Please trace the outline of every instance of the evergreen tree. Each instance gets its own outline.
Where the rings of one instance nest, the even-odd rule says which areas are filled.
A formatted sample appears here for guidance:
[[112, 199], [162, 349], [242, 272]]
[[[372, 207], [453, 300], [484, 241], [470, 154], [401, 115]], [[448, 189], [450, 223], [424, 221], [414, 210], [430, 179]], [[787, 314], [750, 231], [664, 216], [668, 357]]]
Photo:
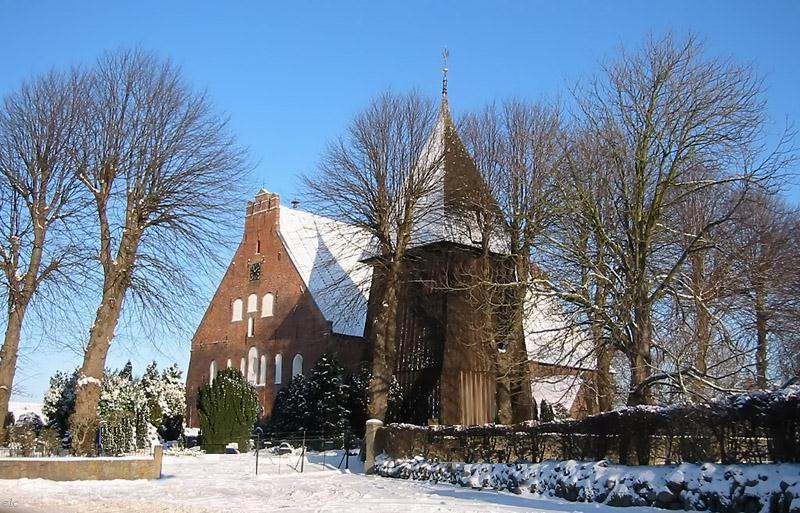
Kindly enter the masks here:
[[364, 434], [368, 417], [368, 402], [369, 398], [368, 389], [371, 374], [368, 366], [362, 366], [357, 372], [350, 374], [345, 378], [345, 382], [347, 393], [347, 402], [346, 407], [349, 412], [349, 424], [351, 432], [354, 436], [362, 437]]
[[540, 409], [539, 415], [542, 422], [549, 422], [554, 420], [555, 416], [552, 408], [550, 404], [544, 399], [542, 399]]
[[75, 389], [78, 377], [77, 369], [70, 374], [58, 370], [50, 379], [50, 384], [44, 398], [42, 410], [48, 421], [48, 426], [56, 430], [62, 439], [68, 435], [68, 419], [74, 410], [75, 398]]
[[149, 411], [149, 422], [164, 440], [177, 440], [182, 433], [185, 408], [185, 389], [182, 378], [182, 374], [175, 363], [159, 374], [156, 362], [152, 361], [146, 369], [141, 379], [141, 386], [147, 400]]
[[150, 415], [147, 398], [144, 392], [141, 381], [134, 380], [132, 367], [129, 362], [122, 370], [117, 372], [107, 371], [103, 380], [100, 400], [98, 404], [98, 413], [102, 422], [100, 438], [103, 450], [110, 454], [123, 454], [146, 446], [148, 442], [149, 420]]
[[213, 383], [200, 386], [197, 403], [200, 420], [203, 449], [210, 453], [223, 453], [227, 443], [237, 442], [240, 450], [247, 450], [250, 435], [258, 416], [259, 406], [255, 388], [247, 382], [239, 370], [232, 368], [219, 371]]
[[186, 407], [185, 387], [183, 382], [182, 373], [176, 364], [173, 364], [162, 372], [161, 379], [162, 384], [159, 405], [162, 412], [162, 420], [161, 425], [158, 429], [159, 434], [166, 440], [176, 440], [181, 436], [183, 429], [183, 424]]
[[344, 382], [344, 369], [334, 358], [327, 354], [323, 354], [313, 368], [309, 379], [307, 392], [308, 402], [308, 407], [311, 423], [310, 429], [315, 431], [340, 432], [347, 426], [350, 413], [347, 408], [349, 396], [348, 389]]
[[160, 404], [159, 398], [162, 393], [162, 381], [159, 375], [156, 362], [152, 361], [146, 368], [141, 380], [141, 385], [147, 401], [149, 409], [149, 420], [151, 424], [157, 428], [162, 425], [163, 413]]
[[308, 383], [303, 374], [293, 377], [288, 384], [280, 389], [274, 402], [268, 425], [269, 430], [276, 431], [297, 431], [309, 428], [311, 416], [309, 412], [307, 396]]

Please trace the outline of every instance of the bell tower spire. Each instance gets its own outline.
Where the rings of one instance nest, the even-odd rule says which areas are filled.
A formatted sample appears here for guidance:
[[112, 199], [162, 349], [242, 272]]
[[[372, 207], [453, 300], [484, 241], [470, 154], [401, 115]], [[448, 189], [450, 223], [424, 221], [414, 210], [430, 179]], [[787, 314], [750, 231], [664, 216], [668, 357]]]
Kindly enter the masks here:
[[444, 64], [442, 68], [443, 75], [442, 88], [442, 97], [445, 102], [447, 98], [448, 86], [448, 79], [447, 75], [449, 70], [447, 66], [449, 56], [449, 52], [446, 47], [442, 53], [442, 55]]

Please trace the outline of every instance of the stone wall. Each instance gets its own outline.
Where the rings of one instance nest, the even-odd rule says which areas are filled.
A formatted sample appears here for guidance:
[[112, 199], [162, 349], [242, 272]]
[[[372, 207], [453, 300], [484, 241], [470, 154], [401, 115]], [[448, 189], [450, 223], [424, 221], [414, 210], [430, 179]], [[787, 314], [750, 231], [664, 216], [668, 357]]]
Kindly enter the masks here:
[[123, 479], [127, 480], [142, 479], [159, 479], [161, 474], [163, 451], [161, 446], [154, 446], [152, 457], [98, 457], [92, 458], [86, 457], [0, 458], [0, 479], [38, 478], [56, 481], [89, 480], [102, 480]]

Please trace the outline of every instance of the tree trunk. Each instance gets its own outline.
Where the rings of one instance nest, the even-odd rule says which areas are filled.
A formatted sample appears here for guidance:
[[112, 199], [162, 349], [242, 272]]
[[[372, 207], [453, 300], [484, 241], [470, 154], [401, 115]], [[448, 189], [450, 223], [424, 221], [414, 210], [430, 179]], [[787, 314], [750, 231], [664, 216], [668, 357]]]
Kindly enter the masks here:
[[636, 308], [635, 315], [635, 326], [630, 330], [633, 335], [632, 340], [632, 346], [628, 352], [628, 357], [630, 365], [631, 377], [630, 390], [627, 402], [628, 406], [645, 405], [652, 404], [652, 395], [647, 381], [650, 376], [650, 352], [652, 344], [652, 329], [651, 314], [648, 305], [644, 304]]
[[[701, 375], [707, 374], [708, 368], [708, 353], [711, 341], [711, 319], [708, 309], [705, 291], [705, 269], [704, 252], [697, 252], [692, 255], [692, 286], [694, 293], [695, 327], [696, 352], [694, 366]], [[698, 380], [694, 380], [691, 385], [691, 390], [700, 397], [704, 397], [707, 388]]]
[[[613, 407], [614, 389], [611, 373], [611, 362], [613, 355], [613, 351], [609, 344], [604, 340], [604, 326], [597, 314], [592, 314], [592, 326], [591, 330], [596, 357], [595, 380], [595, 388], [597, 396], [597, 408], [598, 412], [610, 411]], [[602, 307], [606, 302], [606, 288], [601, 284], [597, 284], [593, 301], [596, 307]]]
[[756, 364], [756, 388], [764, 390], [767, 386], [767, 374], [768, 324], [768, 313], [766, 309], [763, 293], [760, 287], [756, 287], [755, 292], [755, 306], [756, 322], [757, 340], [755, 366]]
[[398, 262], [391, 262], [388, 268], [383, 290], [383, 297], [376, 309], [377, 313], [374, 318], [376, 324], [370, 333], [372, 352], [372, 373], [369, 385], [369, 399], [368, 410], [369, 418], [385, 421], [389, 400], [389, 391], [394, 370], [394, 355], [396, 340], [396, 332], [398, 301], [398, 292], [400, 268]]
[[595, 385], [597, 396], [597, 408], [598, 412], [612, 411], [613, 407], [614, 388], [611, 376], [611, 362], [613, 354], [611, 348], [603, 344], [597, 350], [597, 355]]
[[[509, 424], [513, 423], [513, 409], [511, 397], [511, 381], [510, 376], [505, 375], [501, 367], [496, 384], [495, 396], [497, 411], [497, 419], [500, 424]], [[499, 366], [503, 366], [505, 363], [501, 355], [499, 359]]]
[[517, 423], [532, 419], [533, 413], [533, 401], [528, 353], [525, 339], [524, 320], [526, 314], [525, 301], [529, 288], [530, 267], [529, 262], [529, 250], [522, 248], [514, 252], [515, 275], [519, 284], [512, 288], [510, 305], [504, 305], [513, 312], [511, 319], [512, 325], [510, 330], [509, 345], [506, 353], [508, 381], [503, 386], [501, 398], [506, 401], [505, 393], [508, 393], [508, 404], [503, 407], [509, 413], [501, 417], [508, 416], [511, 423]]
[[77, 455], [95, 455], [97, 446], [97, 432], [99, 421], [97, 408], [99, 403], [106, 359], [121, 312], [121, 307], [127, 286], [120, 286], [123, 279], [117, 272], [105, 280], [107, 285], [104, 289], [103, 300], [97, 311], [94, 325], [90, 332], [89, 341], [79, 375], [79, 380], [77, 386], [74, 412], [70, 418], [70, 429], [73, 435], [72, 444], [73, 453]]
[[9, 403], [12, 392], [12, 388], [18, 355], [18, 351], [23, 321], [26, 309], [25, 305], [16, 304], [9, 307], [10, 310], [2, 350], [0, 350], [0, 441], [6, 441], [6, 430], [5, 422], [9, 409]]

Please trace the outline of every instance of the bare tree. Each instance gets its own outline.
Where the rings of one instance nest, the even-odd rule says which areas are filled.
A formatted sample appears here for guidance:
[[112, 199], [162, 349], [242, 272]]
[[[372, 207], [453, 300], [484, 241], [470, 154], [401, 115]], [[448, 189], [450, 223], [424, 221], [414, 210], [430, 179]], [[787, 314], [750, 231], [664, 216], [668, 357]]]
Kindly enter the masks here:
[[384, 419], [388, 408], [388, 394], [394, 367], [399, 288], [403, 269], [414, 231], [433, 222], [426, 200], [432, 193], [443, 156], [440, 148], [428, 143], [435, 126], [438, 111], [432, 100], [413, 92], [406, 94], [385, 93], [376, 99], [352, 121], [345, 135], [329, 145], [316, 172], [303, 178], [310, 202], [322, 214], [364, 230], [371, 235], [374, 247], [367, 248], [372, 255], [373, 272], [380, 277], [371, 283], [381, 285], [370, 290], [370, 306], [376, 310], [370, 317], [374, 322], [365, 329], [372, 352], [372, 375], [369, 387], [369, 414], [371, 418]]
[[737, 279], [734, 283], [738, 320], [745, 329], [745, 335], [752, 349], [754, 372], [753, 385], [762, 390], [768, 386], [770, 374], [769, 357], [771, 350], [794, 346], [797, 329], [796, 320], [800, 311], [800, 302], [797, 297], [796, 278], [799, 271], [800, 241], [796, 230], [798, 225], [798, 212], [792, 210], [778, 197], [761, 194], [751, 196], [742, 206], [735, 221], [735, 227], [728, 242], [726, 256], [731, 261]]
[[[72, 280], [68, 270], [79, 261], [80, 252], [70, 232], [81, 228], [80, 217], [84, 206], [75, 173], [79, 163], [75, 150], [79, 123], [84, 110], [86, 80], [82, 72], [74, 70], [69, 73], [49, 73], [24, 84], [16, 91], [7, 96], [0, 110], [0, 237], [0, 261], [7, 311], [5, 334], [0, 355], [0, 419], [6, 419], [15, 374], [22, 330], [26, 315], [35, 298], [45, 296], [48, 290], [64, 293]], [[0, 438], [4, 438], [3, 426], [0, 426]]]
[[[710, 230], [729, 221], [738, 204], [694, 227], [691, 233], [677, 233], [678, 227], [671, 223], [675, 209], [682, 208], [687, 199], [702, 192], [706, 194], [737, 184], [743, 191], [770, 178], [788, 161], [780, 151], [763, 156], [762, 140], [765, 115], [760, 82], [750, 69], [727, 61], [703, 56], [702, 47], [692, 36], [680, 42], [668, 36], [660, 40], [649, 39], [640, 53], [625, 54], [605, 70], [605, 79], [595, 81], [587, 91], [578, 93], [580, 132], [597, 152], [599, 168], [585, 169], [577, 159], [570, 162], [572, 179], [565, 182], [565, 204], [575, 207], [569, 215], [573, 223], [584, 226], [579, 232], [592, 233], [597, 247], [587, 255], [569, 249], [569, 239], [557, 241], [566, 259], [590, 272], [603, 286], [608, 298], [605, 304], [594, 304], [582, 290], [582, 285], [577, 279], [543, 280], [545, 289], [601, 318], [610, 342], [628, 358], [630, 373], [629, 405], [652, 403], [651, 386], [670, 374], [653, 368], [653, 351], [656, 344], [656, 308], [667, 295], [690, 255], [703, 247], [703, 240]], [[582, 177], [594, 174], [610, 196], [610, 210], [596, 200], [595, 188]]]
[[[487, 197], [473, 193], [465, 196], [471, 201], [462, 209], [476, 216], [475, 223], [480, 229], [484, 273], [472, 284], [484, 294], [479, 302], [488, 314], [480, 317], [483, 329], [489, 338], [496, 340], [495, 365], [498, 376], [496, 398], [501, 422], [506, 423], [530, 419], [532, 411], [529, 360], [541, 355], [529, 354], [525, 337], [537, 335], [524, 332], [532, 301], [528, 298], [532, 276], [540, 271], [534, 264], [537, 246], [549, 228], [558, 206], [553, 197], [563, 150], [560, 139], [563, 135], [559, 109], [556, 105], [542, 103], [534, 104], [512, 99], [501, 106], [491, 105], [476, 113], [465, 115], [460, 124], [465, 143], [483, 176], [491, 194]], [[490, 252], [498, 239], [502, 242], [502, 251], [508, 254], [509, 273], [491, 272]]]
[[226, 240], [238, 206], [245, 167], [243, 154], [227, 131], [227, 119], [214, 113], [205, 94], [194, 93], [182, 78], [180, 70], [171, 63], [142, 52], [122, 50], [102, 57], [93, 71], [90, 85], [89, 106], [79, 151], [86, 163], [79, 171], [78, 176], [94, 202], [99, 245], [97, 252], [102, 278], [102, 298], [97, 309], [80, 372], [74, 413], [71, 419], [74, 452], [81, 454], [93, 452], [97, 420], [97, 407], [105, 362], [126, 299], [157, 312], [165, 322], [181, 316], [182, 298], [193, 294], [194, 273], [202, 272], [202, 261], [214, 256], [220, 242]]

